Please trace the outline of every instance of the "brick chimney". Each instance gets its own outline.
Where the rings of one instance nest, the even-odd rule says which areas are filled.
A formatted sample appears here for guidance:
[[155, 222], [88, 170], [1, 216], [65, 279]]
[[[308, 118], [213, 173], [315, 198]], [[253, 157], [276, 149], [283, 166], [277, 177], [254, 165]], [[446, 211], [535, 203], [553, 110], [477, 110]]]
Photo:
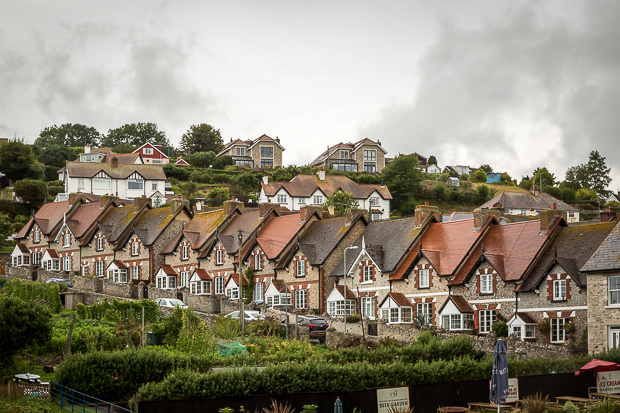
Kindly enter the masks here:
[[354, 208], [347, 208], [344, 215], [345, 219], [345, 226], [349, 226], [351, 224], [358, 214], [363, 215], [368, 221], [368, 217], [369, 213], [368, 210], [364, 209]]
[[476, 208], [473, 213], [474, 215], [474, 230], [480, 230], [486, 221], [489, 217], [494, 216], [499, 220], [501, 216], [499, 209], [488, 209]]
[[102, 208], [106, 206], [109, 202], [118, 200], [118, 197], [110, 195], [104, 195], [100, 197], [100, 207]]
[[556, 216], [561, 217], [567, 222], [567, 212], [555, 209], [549, 210], [540, 210], [540, 231], [545, 233], [553, 222]]
[[280, 140], [278, 136], [275, 138], [275, 141], [278, 143], [280, 143]]
[[226, 201], [223, 203], [223, 207], [224, 215], [228, 215], [237, 207], [239, 208], [242, 213], [243, 211], [243, 203], [238, 201], [228, 200], [230, 201]]
[[317, 174], [319, 178], [319, 180], [324, 181], [325, 181], [325, 171], [321, 169], [319, 170], [318, 170]]
[[419, 205], [415, 207], [414, 225], [417, 227], [421, 226], [424, 221], [430, 216], [434, 215], [439, 222], [441, 222], [441, 214], [437, 206], [430, 206], [428, 202], [425, 202], [425, 205]]
[[178, 199], [173, 199], [171, 202], [171, 211], [174, 213], [178, 211], [185, 206], [186, 207], [187, 207], [189, 211], [190, 207], [190, 203], [189, 201], [190, 200], [177, 198]]
[[118, 158], [116, 157], [112, 157], [111, 162], [111, 166], [115, 168], [116, 167], [118, 167]]
[[[140, 207], [144, 206], [143, 205], [147, 204], [150, 206], [152, 206], [152, 201], [151, 199], [146, 197], [146, 195], [142, 195], [141, 197], [138, 197], [134, 199], [134, 205]], [[173, 202], [175, 201], [177, 200], [173, 200]]]
[[278, 214], [280, 213], [281, 208], [279, 204], [269, 203], [260, 203], [259, 206], [259, 215], [261, 218], [265, 216], [271, 208], [275, 209]]
[[611, 208], [611, 206], [608, 206], [607, 210], [603, 212], [600, 213], [601, 221], [602, 222], [608, 222], [616, 220], [616, 211]]
[[302, 206], [300, 209], [300, 221], [305, 221], [312, 213], [317, 212], [320, 219], [322, 216], [322, 208], [319, 206], [309, 205], [305, 205], [307, 206]]
[[85, 203], [86, 201], [86, 195], [83, 193], [70, 193], [69, 196], [69, 204], [72, 205], [73, 205], [80, 200]]

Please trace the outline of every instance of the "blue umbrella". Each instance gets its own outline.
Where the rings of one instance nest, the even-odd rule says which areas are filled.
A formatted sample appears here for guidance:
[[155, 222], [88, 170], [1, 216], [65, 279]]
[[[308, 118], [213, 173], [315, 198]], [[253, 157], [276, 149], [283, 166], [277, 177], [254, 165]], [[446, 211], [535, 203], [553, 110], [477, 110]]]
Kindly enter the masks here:
[[490, 397], [490, 401], [498, 404], [498, 411], [499, 413], [501, 403], [506, 401], [506, 399], [509, 393], [508, 376], [508, 366], [506, 348], [502, 340], [498, 340], [494, 349], [494, 361], [492, 371]]
[[334, 413], [343, 413], [343, 405], [339, 397], [338, 397], [334, 405]]

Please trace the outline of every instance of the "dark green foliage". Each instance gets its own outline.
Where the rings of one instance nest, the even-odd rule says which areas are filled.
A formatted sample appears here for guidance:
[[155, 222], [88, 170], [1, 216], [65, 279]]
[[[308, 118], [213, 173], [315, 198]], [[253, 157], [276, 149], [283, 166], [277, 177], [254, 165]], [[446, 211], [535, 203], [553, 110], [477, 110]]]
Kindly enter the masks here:
[[193, 312], [191, 309], [185, 309], [175, 308], [171, 314], [163, 319], [161, 323], [161, 330], [163, 333], [163, 339], [165, 343], [171, 346], [175, 346], [178, 340], [181, 329], [183, 326], [183, 318], [191, 319], [193, 323], [198, 324], [200, 320]]
[[68, 148], [73, 147], [79, 147], [88, 146], [95, 147], [99, 146], [102, 135], [94, 128], [79, 124], [73, 124], [67, 123], [59, 126], [55, 125], [47, 127], [43, 130], [35, 141], [35, 145], [43, 149], [48, 148], [54, 145], [60, 145]]
[[351, 208], [356, 208], [359, 206], [353, 195], [348, 193], [341, 190], [338, 190], [331, 196], [326, 199], [322, 206], [322, 210], [328, 210], [328, 207], [333, 205], [339, 216], [344, 216], [346, 209]]
[[556, 183], [554, 174], [550, 173], [546, 167], [538, 168], [534, 171], [532, 181], [533, 185], [539, 188], [544, 188], [547, 186], [555, 186]]
[[224, 201], [230, 199], [229, 190], [227, 187], [215, 187], [207, 194], [207, 198], [209, 206], [222, 206]]
[[519, 183], [519, 187], [523, 189], [529, 190], [531, 189], [533, 185], [532, 180], [531, 180], [526, 177], [527, 178], [522, 178], [521, 182]]
[[49, 187], [48, 188], [48, 195], [54, 197], [58, 194], [61, 193], [63, 193], [65, 189], [64, 186], [51, 186]]
[[8, 244], [7, 238], [14, 233], [14, 228], [9, 216], [5, 214], [0, 213], [0, 248]]
[[483, 169], [479, 169], [471, 175], [470, 180], [471, 182], [480, 183], [484, 183], [487, 181], [487, 177], [486, 173]]
[[461, 181], [468, 181], [470, 177], [468, 174], [464, 173], [459, 177]]
[[272, 181], [287, 182], [291, 180], [296, 174], [292, 173], [288, 168], [276, 167], [275, 166], [274, 170], [269, 179]]
[[[191, 125], [187, 132], [182, 135], [179, 145], [181, 152], [186, 155], [193, 154], [200, 152], [213, 152], [216, 154], [220, 152], [224, 147], [223, 140], [219, 130], [206, 123], [195, 125]], [[190, 164], [194, 165], [190, 161], [186, 159]]]
[[16, 182], [14, 186], [14, 191], [17, 196], [21, 197], [24, 202], [25, 203], [32, 207], [40, 207], [45, 203], [48, 195], [48, 188], [46, 184], [40, 180], [25, 179]]
[[3, 399], [0, 403], [0, 413], [52, 413], [61, 412], [60, 406], [48, 399], [35, 398], [31, 397], [25, 398], [17, 398]]
[[49, 181], [57, 180], [58, 178], [58, 172], [57, 172], [59, 168], [50, 165], [46, 165], [44, 169], [44, 179], [46, 182]]
[[77, 158], [73, 150], [69, 147], [59, 144], [52, 144], [44, 148], [43, 148], [37, 158], [41, 163], [55, 167], [57, 170], [65, 166], [65, 161], [73, 161]]
[[418, 158], [414, 155], [405, 155], [399, 154], [392, 162], [384, 168], [381, 175], [389, 189], [393, 197], [392, 204], [394, 209], [404, 214], [410, 214], [414, 212], [416, 204], [414, 196], [421, 190], [422, 173], [418, 167]]
[[182, 167], [178, 167], [171, 163], [169, 163], [162, 166], [165, 174], [168, 179], [177, 179], [181, 181], [187, 181], [190, 177], [190, 171], [186, 168]]
[[428, 159], [427, 161], [428, 165], [437, 165], [437, 160], [435, 156], [433, 155], [431, 155]]
[[102, 399], [115, 401], [129, 399], [143, 383], [161, 381], [176, 369], [189, 369], [206, 374], [212, 366], [213, 355], [186, 355], [182, 353], [172, 353], [165, 350], [155, 349], [140, 349], [109, 352], [92, 352], [84, 355], [76, 354], [70, 356], [57, 368], [55, 377], [57, 382], [71, 388]]
[[255, 174], [251, 172], [243, 172], [235, 177], [233, 180], [235, 187], [240, 194], [246, 194], [251, 191], [255, 191], [259, 189], [260, 178]]
[[181, 189], [182, 193], [185, 197], [189, 197], [193, 195], [197, 192], [197, 186], [195, 182], [190, 181], [188, 182], [179, 183], [179, 188]]
[[551, 186], [546, 186], [543, 190], [543, 192], [548, 194], [558, 199], [562, 199], [562, 190], [559, 188]]
[[0, 290], [0, 297], [5, 296], [9, 296], [21, 299], [29, 303], [35, 303], [46, 306], [52, 313], [59, 313], [62, 309], [62, 305], [60, 299], [58, 286], [53, 283], [45, 284], [46, 283], [34, 282], [34, 283], [23, 281], [19, 279], [14, 279], [5, 284], [2, 290]]
[[484, 203], [490, 199], [490, 191], [488, 186], [484, 185], [481, 185], [477, 187], [477, 193], [478, 201], [480, 204]]
[[114, 298], [111, 302], [105, 297], [101, 303], [95, 303], [91, 305], [78, 304], [76, 311], [78, 318], [83, 319], [90, 319], [105, 320], [117, 322], [127, 318], [132, 318], [136, 320], [141, 320], [142, 316], [142, 308], [144, 308], [146, 322], [156, 322], [159, 318], [159, 308], [155, 302], [151, 300], [144, 299], [137, 301], [119, 301]]
[[103, 145], [111, 148], [123, 144], [128, 144], [134, 147], [139, 147], [147, 143], [158, 144], [168, 148], [171, 145], [163, 131], [159, 131], [157, 125], [154, 123], [141, 123], [126, 124], [120, 127], [114, 129], [110, 129], [107, 134], [102, 140]]
[[433, 191], [436, 197], [440, 200], [444, 200], [445, 198], [446, 189], [445, 185], [441, 184], [438, 184], [434, 186]]
[[[50, 312], [47, 306], [28, 300], [23, 300], [17, 295], [2, 293], [0, 299], [0, 376], [5, 376], [7, 368], [11, 365], [14, 355], [21, 351], [46, 343], [50, 339], [52, 329]], [[6, 289], [11, 283], [7, 283], [2, 289]]]
[[216, 154], [212, 151], [205, 152], [196, 152], [185, 156], [184, 159], [191, 165], [195, 167], [202, 168], [207, 168], [211, 166], [216, 158]]
[[213, 163], [213, 169], [223, 169], [227, 166], [233, 165], [233, 163], [232, 156], [227, 155], [217, 156]]
[[43, 166], [37, 162], [31, 146], [16, 140], [12, 140], [0, 146], [0, 164], [3, 172], [11, 179], [16, 181], [28, 178], [33, 179], [40, 179], [43, 174]]
[[505, 321], [500, 321], [492, 325], [492, 329], [498, 337], [503, 338], [508, 336], [508, 327]]
[[2, 213], [8, 215], [12, 217], [15, 211], [15, 207], [13, 201], [9, 199], [0, 199], [0, 213]]
[[381, 179], [376, 175], [368, 174], [364, 174], [364, 173], [357, 176], [357, 183], [362, 184], [379, 184], [381, 183]]
[[[106, 320], [82, 319], [77, 319], [74, 325], [71, 344], [71, 353], [85, 353], [95, 351], [108, 351], [121, 350], [125, 349], [126, 343], [118, 333], [116, 326], [116, 322]], [[51, 340], [43, 346], [41, 346], [41, 351], [59, 354], [63, 354], [69, 331], [71, 322], [71, 318], [66, 314], [55, 316], [54, 320]]]

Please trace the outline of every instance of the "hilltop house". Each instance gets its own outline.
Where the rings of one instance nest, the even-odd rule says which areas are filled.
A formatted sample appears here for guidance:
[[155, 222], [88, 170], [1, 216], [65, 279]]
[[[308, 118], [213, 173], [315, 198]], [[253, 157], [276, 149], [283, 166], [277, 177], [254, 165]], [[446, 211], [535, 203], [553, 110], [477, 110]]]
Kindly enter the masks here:
[[263, 168], [267, 167], [272, 168], [283, 165], [282, 156], [285, 149], [280, 143], [280, 139], [277, 137], [274, 139], [264, 134], [253, 140], [248, 140], [244, 141], [239, 139], [233, 140], [226, 144], [223, 150], [218, 153], [217, 156], [230, 155], [233, 159], [233, 165], [244, 165], [253, 168]]
[[339, 143], [329, 148], [310, 163], [310, 166], [316, 166], [333, 170], [363, 172], [374, 173], [381, 173], [386, 164], [385, 156], [387, 152], [381, 145], [380, 141], [374, 141], [366, 138], [354, 143]]
[[387, 186], [376, 184], [359, 184], [342, 175], [329, 175], [321, 170], [316, 174], [299, 174], [289, 182], [270, 182], [267, 176], [263, 177], [259, 198], [259, 202], [273, 202], [292, 211], [297, 210], [307, 205], [322, 205], [326, 199], [339, 190], [352, 194], [358, 204], [358, 208], [369, 211], [372, 215], [372, 220], [390, 219], [390, 202], [392, 197]]
[[481, 206], [482, 209], [502, 208], [506, 215], [540, 215], [540, 211], [555, 209], [567, 212], [567, 223], [579, 222], [579, 209], [567, 204], [548, 194], [544, 193], [537, 195], [527, 192], [502, 192]]
[[170, 160], [168, 156], [162, 152], [162, 145], [157, 145], [146, 143], [134, 151], [133, 150], [133, 154], [138, 154], [142, 159], [144, 164], [157, 164], [159, 165], [168, 164]]

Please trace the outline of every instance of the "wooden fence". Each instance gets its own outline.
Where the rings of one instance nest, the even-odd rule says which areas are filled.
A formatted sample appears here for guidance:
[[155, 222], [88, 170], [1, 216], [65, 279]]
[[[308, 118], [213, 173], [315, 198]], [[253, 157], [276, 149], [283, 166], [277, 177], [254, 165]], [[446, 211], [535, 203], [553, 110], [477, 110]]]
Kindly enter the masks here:
[[14, 397], [16, 398], [31, 397], [50, 398], [50, 384], [18, 384], [9, 382], [5, 384], [0, 384], [0, 398], [5, 398]]

